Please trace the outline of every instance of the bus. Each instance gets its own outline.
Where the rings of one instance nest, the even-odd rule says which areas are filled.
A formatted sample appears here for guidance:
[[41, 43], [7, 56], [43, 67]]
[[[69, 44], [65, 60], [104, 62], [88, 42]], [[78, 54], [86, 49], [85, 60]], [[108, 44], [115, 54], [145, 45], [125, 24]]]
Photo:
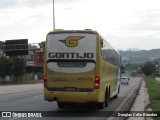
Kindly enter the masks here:
[[109, 105], [109, 99], [113, 97], [117, 97], [120, 91], [121, 66], [121, 57], [119, 53], [109, 44], [105, 40], [97, 31], [92, 30], [88, 29], [82, 30], [69, 30], [57, 29], [47, 34], [45, 43], [44, 60], [44, 100], [49, 101], [56, 101], [59, 108], [63, 108], [67, 105], [72, 105], [84, 103], [92, 103], [96, 104], [99, 109], [103, 109]]

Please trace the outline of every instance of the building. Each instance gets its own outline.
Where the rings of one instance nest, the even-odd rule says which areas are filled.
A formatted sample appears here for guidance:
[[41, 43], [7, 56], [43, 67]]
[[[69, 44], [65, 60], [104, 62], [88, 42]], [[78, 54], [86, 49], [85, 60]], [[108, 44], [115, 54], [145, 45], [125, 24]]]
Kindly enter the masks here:
[[26, 60], [26, 72], [30, 78], [31, 79], [42, 79], [43, 77], [43, 66], [44, 58], [43, 49], [38, 48], [38, 49], [29, 50], [29, 54], [28, 55], [27, 54], [25, 58]]

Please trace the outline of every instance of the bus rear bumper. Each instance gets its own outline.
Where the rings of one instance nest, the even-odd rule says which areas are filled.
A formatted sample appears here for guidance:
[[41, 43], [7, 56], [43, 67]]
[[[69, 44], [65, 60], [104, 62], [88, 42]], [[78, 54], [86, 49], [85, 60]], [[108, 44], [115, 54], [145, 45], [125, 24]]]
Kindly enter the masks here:
[[45, 87], [44, 90], [44, 98], [46, 101], [50, 101], [65, 102], [80, 103], [96, 102], [103, 102], [104, 100], [104, 93], [103, 91], [99, 92], [101, 91], [95, 89], [91, 92], [70, 92], [66, 91], [68, 92], [64, 91], [48, 91]]

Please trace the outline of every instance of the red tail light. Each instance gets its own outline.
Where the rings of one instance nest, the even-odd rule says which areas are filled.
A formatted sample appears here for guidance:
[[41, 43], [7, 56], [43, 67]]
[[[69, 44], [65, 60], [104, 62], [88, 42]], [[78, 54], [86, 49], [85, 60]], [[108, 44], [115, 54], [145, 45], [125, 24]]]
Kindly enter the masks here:
[[47, 85], [47, 77], [48, 76], [44, 75], [44, 87], [48, 86]]
[[96, 86], [94, 87], [99, 87], [101, 85], [98, 83], [93, 84]]
[[95, 77], [95, 81], [99, 81], [101, 79], [99, 77]]
[[100, 79], [97, 75], [95, 78], [94, 88], [97, 89], [100, 87]]

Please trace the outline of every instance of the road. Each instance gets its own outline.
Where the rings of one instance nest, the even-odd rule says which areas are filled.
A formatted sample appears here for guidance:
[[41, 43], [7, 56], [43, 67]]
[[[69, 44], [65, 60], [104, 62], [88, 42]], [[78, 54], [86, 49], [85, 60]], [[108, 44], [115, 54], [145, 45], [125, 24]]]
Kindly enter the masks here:
[[[53, 112], [56, 111], [60, 111], [65, 112], [63, 111], [70, 110], [77, 111], [77, 110], [84, 111], [89, 111], [93, 110], [93, 114], [92, 112], [89, 112], [88, 117], [86, 116], [84, 117], [56, 117], [56, 120], [76, 120], [74, 119], [82, 120], [80, 119], [86, 120], [84, 119], [91, 120], [106, 120], [106, 117], [102, 116], [98, 116], [98, 113], [101, 112], [105, 113], [105, 111], [114, 111], [119, 105], [126, 97], [129, 93], [135, 86], [140, 79], [141, 78], [135, 77], [137, 78], [130, 78], [129, 85], [121, 85], [121, 90], [119, 95], [118, 98], [111, 99], [110, 102], [109, 107], [106, 108], [102, 110], [98, 110], [96, 109], [92, 106], [88, 106], [86, 107], [85, 105], [81, 106], [71, 107], [63, 109], [59, 109], [57, 106], [56, 102], [48, 102], [43, 100], [43, 90], [30, 91], [26, 92], [15, 93], [13, 94], [0, 95], [0, 111], [35, 111], [33, 112], [40, 111], [49, 111]], [[36, 120], [49, 120], [54, 118], [52, 117], [45, 117], [41, 118], [29, 118], [31, 120], [33, 119]], [[21, 120], [22, 118], [3, 118], [3, 120]], [[82, 114], [80, 111], [76, 114], [79, 116], [83, 115]], [[23, 118], [25, 120], [29, 119], [27, 118]], [[63, 116], [63, 114], [61, 115]], [[97, 113], [97, 117], [96, 115]], [[2, 119], [1, 117], [0, 119]]]

